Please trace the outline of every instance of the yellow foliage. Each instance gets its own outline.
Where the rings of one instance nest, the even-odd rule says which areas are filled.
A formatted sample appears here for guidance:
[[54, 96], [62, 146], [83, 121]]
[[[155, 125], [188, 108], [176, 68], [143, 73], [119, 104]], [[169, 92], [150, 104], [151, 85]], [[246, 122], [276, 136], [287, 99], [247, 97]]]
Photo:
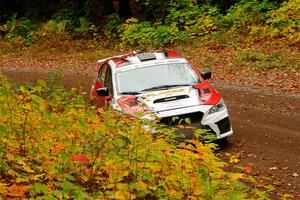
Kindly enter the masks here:
[[171, 199], [212, 199], [219, 196], [225, 197], [233, 192], [244, 197], [256, 197], [249, 186], [239, 187], [242, 183], [238, 181], [245, 177], [241, 174], [232, 174], [223, 170], [225, 164], [216, 157], [213, 152], [215, 144], [205, 144], [194, 140], [187, 144], [175, 145], [165, 134], [168, 130], [164, 130], [155, 137], [143, 128], [149, 122], [129, 118], [114, 111], [91, 108], [83, 103], [79, 98], [75, 98], [77, 94], [67, 93], [51, 83], [40, 81], [33, 87], [20, 86], [20, 91], [13, 91], [7, 82], [1, 77], [0, 82], [0, 105], [3, 110], [0, 119], [0, 127], [2, 131], [1, 146], [0, 152], [3, 156], [1, 162], [6, 164], [0, 166], [1, 173], [5, 175], [0, 186], [0, 194], [5, 198], [13, 197], [28, 198], [41, 198], [76, 199], [133, 199], [138, 198]]

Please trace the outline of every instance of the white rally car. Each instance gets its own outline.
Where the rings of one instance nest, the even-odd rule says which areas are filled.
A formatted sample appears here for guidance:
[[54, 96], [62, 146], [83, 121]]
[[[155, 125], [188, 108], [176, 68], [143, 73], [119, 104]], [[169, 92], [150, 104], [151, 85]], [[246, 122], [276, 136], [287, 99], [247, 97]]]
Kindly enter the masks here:
[[225, 104], [220, 94], [205, 80], [211, 78], [211, 72], [205, 71], [200, 73], [191, 64], [188, 60], [177, 53], [172, 51], [148, 51], [141, 53], [135, 53], [103, 59], [97, 62], [98, 70], [98, 74], [93, 83], [90, 95], [92, 104], [99, 107], [103, 107], [110, 104], [113, 108], [134, 116], [137, 113], [143, 112], [145, 118], [155, 115], [162, 121], [169, 122], [175, 116], [182, 118], [190, 118], [191, 124], [197, 128], [208, 129], [212, 133], [216, 135], [217, 139], [225, 138], [233, 133], [227, 109]]

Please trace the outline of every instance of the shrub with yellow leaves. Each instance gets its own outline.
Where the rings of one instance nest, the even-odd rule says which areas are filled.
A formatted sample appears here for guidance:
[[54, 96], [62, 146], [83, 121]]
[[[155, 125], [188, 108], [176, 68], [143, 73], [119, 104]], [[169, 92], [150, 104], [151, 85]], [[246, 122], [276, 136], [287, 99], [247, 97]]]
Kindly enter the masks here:
[[148, 122], [130, 118], [111, 110], [98, 109], [85, 104], [84, 97], [79, 94], [65, 91], [61, 86], [57, 85], [55, 80], [45, 81], [40, 80], [32, 85], [11, 86], [2, 75], [0, 81], [0, 132], [1, 136], [0, 151], [0, 193], [2, 198], [41, 199], [238, 199], [267, 198], [266, 194], [252, 186], [248, 186], [242, 182], [249, 175], [227, 172], [223, 170], [225, 163], [218, 159], [213, 152], [217, 145], [211, 143], [205, 144], [194, 140], [178, 145], [168, 141], [164, 133], [170, 131], [166, 129], [154, 137], [142, 127]]

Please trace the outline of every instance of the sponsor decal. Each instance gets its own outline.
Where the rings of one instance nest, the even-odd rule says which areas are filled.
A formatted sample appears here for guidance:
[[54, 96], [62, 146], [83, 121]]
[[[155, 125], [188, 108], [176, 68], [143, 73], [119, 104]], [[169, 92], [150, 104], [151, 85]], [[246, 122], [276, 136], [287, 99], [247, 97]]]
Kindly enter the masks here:
[[[156, 93], [150, 93], [145, 95], [144, 97], [154, 97], [159, 95], [170, 94], [180, 92], [184, 92], [185, 90], [184, 88], [180, 88], [180, 89], [169, 90], [163, 91]], [[143, 98], [142, 96], [141, 98]]]
[[181, 89], [177, 89], [164, 91], [159, 92], [159, 95], [164, 94], [170, 94], [171, 93], [182, 92], [186, 90], [183, 88], [179, 88]]

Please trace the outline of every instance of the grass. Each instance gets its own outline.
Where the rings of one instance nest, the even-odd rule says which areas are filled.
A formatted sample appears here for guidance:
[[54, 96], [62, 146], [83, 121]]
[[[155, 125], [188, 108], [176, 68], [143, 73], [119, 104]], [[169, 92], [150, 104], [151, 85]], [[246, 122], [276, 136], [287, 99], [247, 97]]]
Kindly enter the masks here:
[[280, 50], [269, 53], [265, 53], [257, 51], [258, 50], [251, 50], [248, 49], [238, 52], [238, 54], [234, 60], [236, 66], [249, 65], [251, 68], [256, 69], [264, 70], [277, 69], [283, 71], [292, 71], [299, 70], [300, 64], [299, 66], [300, 61], [299, 57], [295, 57], [291, 53], [287, 56], [284, 55], [288, 53]]

